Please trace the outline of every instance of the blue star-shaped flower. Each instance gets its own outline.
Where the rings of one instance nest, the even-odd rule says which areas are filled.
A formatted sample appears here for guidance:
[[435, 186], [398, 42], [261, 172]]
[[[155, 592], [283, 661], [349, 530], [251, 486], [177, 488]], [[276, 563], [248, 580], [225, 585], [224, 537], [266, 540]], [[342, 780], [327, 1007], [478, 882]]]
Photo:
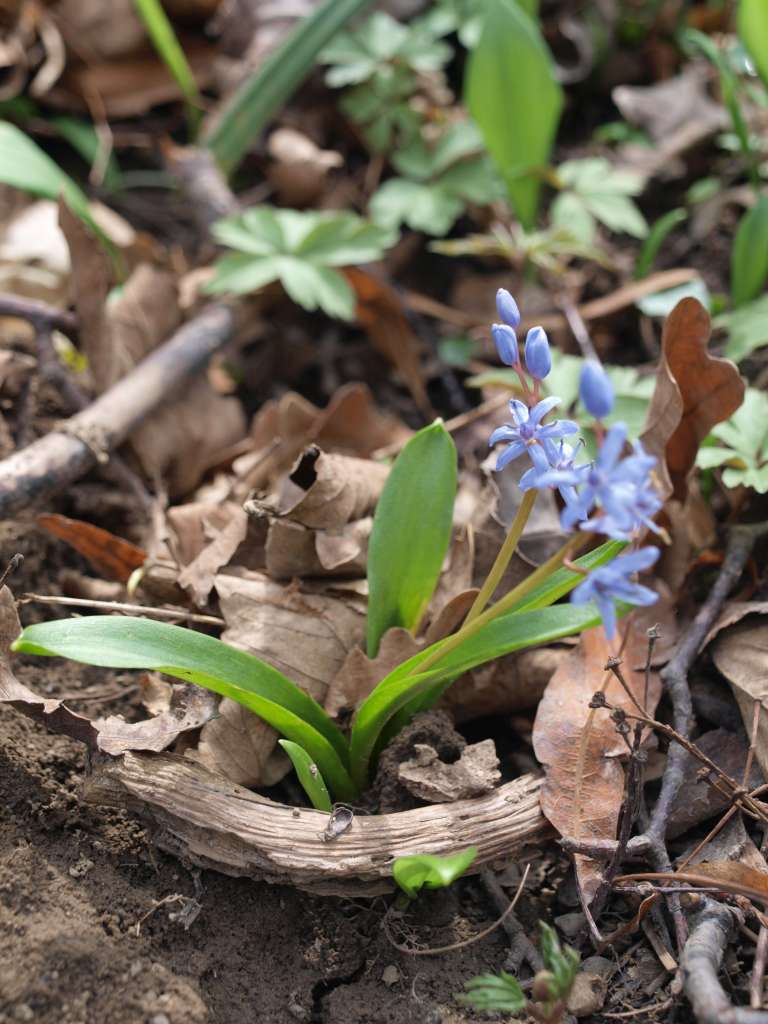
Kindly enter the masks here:
[[632, 579], [635, 574], [648, 568], [655, 563], [659, 555], [659, 549], [649, 546], [628, 554], [619, 556], [606, 566], [593, 570], [585, 580], [575, 588], [571, 596], [572, 603], [581, 604], [594, 600], [600, 612], [606, 634], [610, 640], [615, 635], [617, 618], [614, 601], [618, 600], [635, 605], [648, 606], [654, 604], [659, 597], [655, 592]]
[[[514, 399], [509, 403], [513, 421], [498, 428], [493, 432], [488, 444], [492, 446], [499, 442], [504, 442], [508, 445], [498, 458], [495, 470], [499, 471], [510, 462], [527, 452], [532, 460], [534, 468], [541, 474], [552, 468], [543, 444], [578, 432], [579, 427], [575, 422], [566, 420], [556, 420], [551, 423], [542, 425], [543, 418], [561, 402], [559, 398], [552, 396], [537, 403], [534, 407], [530, 408], [522, 402]], [[528, 486], [537, 486], [530, 482]]]

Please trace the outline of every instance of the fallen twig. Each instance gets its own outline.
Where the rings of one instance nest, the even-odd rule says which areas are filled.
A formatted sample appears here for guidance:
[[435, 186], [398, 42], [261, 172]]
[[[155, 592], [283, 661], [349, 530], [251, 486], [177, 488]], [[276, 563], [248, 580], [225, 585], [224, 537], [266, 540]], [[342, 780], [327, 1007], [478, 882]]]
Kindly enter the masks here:
[[59, 491], [99, 463], [108, 461], [110, 452], [163, 401], [167, 401], [184, 380], [205, 366], [210, 357], [228, 341], [233, 327], [233, 313], [226, 304], [216, 303], [206, 307], [116, 384], [80, 413], [61, 423], [58, 428], [0, 463], [0, 517], [8, 517]]
[[129, 615], [142, 615], [154, 618], [174, 620], [182, 620], [221, 627], [226, 623], [221, 617], [197, 613], [181, 608], [156, 607], [112, 601], [26, 593], [18, 600], [17, 604], [36, 603], [88, 608], [94, 609], [98, 611], [119, 613]]
[[680, 976], [682, 987], [691, 1004], [699, 1024], [768, 1024], [768, 1012], [733, 1006], [717, 977], [726, 946], [734, 926], [734, 915], [727, 907], [711, 899], [705, 899], [704, 907], [696, 919], [680, 960]]

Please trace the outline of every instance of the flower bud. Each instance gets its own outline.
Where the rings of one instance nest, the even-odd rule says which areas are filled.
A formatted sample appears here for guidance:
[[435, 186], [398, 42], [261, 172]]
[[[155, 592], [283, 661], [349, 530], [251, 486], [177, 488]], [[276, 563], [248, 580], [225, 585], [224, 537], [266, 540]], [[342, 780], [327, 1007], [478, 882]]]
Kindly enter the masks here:
[[518, 344], [516, 334], [513, 328], [505, 324], [494, 324], [492, 327], [492, 335], [500, 358], [503, 363], [509, 366], [514, 366], [518, 364], [519, 360]]
[[581, 376], [579, 382], [579, 393], [583, 407], [597, 420], [601, 420], [610, 413], [613, 408], [613, 387], [604, 368], [594, 359], [588, 359], [581, 368]]
[[548, 375], [551, 369], [551, 358], [548, 339], [545, 331], [541, 326], [537, 326], [528, 331], [525, 344], [525, 360], [528, 373], [537, 380], [542, 380]]
[[500, 318], [510, 327], [515, 328], [519, 325], [521, 318], [518, 306], [511, 294], [508, 290], [501, 288], [497, 290], [496, 301], [497, 310]]

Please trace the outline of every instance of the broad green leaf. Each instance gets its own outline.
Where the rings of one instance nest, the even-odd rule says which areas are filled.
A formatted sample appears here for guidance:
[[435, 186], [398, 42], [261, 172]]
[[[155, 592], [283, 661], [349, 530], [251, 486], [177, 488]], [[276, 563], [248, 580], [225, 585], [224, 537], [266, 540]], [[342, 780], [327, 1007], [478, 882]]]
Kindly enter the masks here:
[[754, 351], [768, 344], [768, 294], [731, 312], [720, 315], [712, 322], [715, 328], [728, 330], [728, 336], [725, 349], [725, 356], [739, 363]]
[[708, 469], [715, 468], [730, 462], [737, 462], [743, 466], [743, 462], [733, 449], [714, 446], [704, 446], [699, 449], [696, 459], [696, 465], [701, 469]]
[[328, 791], [319, 769], [305, 749], [293, 741], [281, 738], [278, 742], [290, 759], [295, 770], [300, 783], [315, 808], [320, 811], [331, 812], [332, 804]]
[[723, 472], [723, 482], [726, 487], [733, 488], [740, 486], [749, 487], [761, 494], [768, 492], [768, 462], [760, 467], [751, 467], [745, 470], [728, 468]]
[[768, 432], [768, 394], [756, 388], [746, 388], [742, 404], [729, 420], [715, 425], [712, 429], [712, 435], [735, 451], [754, 458], [762, 451]]
[[240, 214], [220, 220], [213, 225], [212, 234], [219, 243], [255, 256], [264, 256], [287, 251], [287, 246], [279, 211], [273, 207], [264, 205], [253, 207]]
[[79, 618], [35, 624], [26, 628], [12, 647], [21, 653], [65, 657], [88, 664], [106, 667], [150, 669], [194, 683], [241, 703], [307, 751], [340, 799], [354, 799], [355, 793], [346, 768], [347, 744], [340, 731], [317, 703], [281, 673], [263, 661], [201, 633], [157, 621], [109, 616], [87, 616]]
[[550, 208], [550, 216], [552, 224], [564, 228], [575, 238], [581, 242], [587, 244], [591, 243], [594, 239], [596, 227], [595, 218], [590, 211], [582, 196], [570, 191], [565, 191], [556, 196]]
[[541, 185], [540, 170], [547, 165], [558, 126], [562, 104], [562, 90], [555, 78], [551, 58], [537, 25], [514, 0], [487, 0], [483, 29], [479, 41], [469, 56], [465, 75], [464, 92], [466, 105], [483, 136], [487, 148], [503, 176], [515, 212], [525, 228], [531, 228], [535, 222]]
[[764, 84], [768, 89], [768, 4], [763, 0], [740, 0], [738, 11], [738, 30], [742, 40]]
[[763, 196], [741, 218], [734, 240], [731, 255], [731, 295], [734, 306], [741, 307], [755, 299], [763, 289], [768, 278], [768, 196]]
[[202, 141], [228, 173], [234, 170], [274, 116], [311, 72], [319, 52], [352, 17], [369, 4], [372, 0], [323, 0], [308, 17], [301, 20], [280, 46], [275, 48], [251, 76], [246, 79], [208, 125]]
[[241, 252], [226, 254], [215, 263], [215, 276], [206, 284], [205, 291], [210, 294], [222, 294], [226, 293], [243, 294], [256, 291], [277, 279], [276, 263], [274, 257], [254, 257]]
[[623, 195], [601, 194], [591, 194], [585, 197], [585, 204], [594, 217], [610, 230], [619, 233], [625, 233], [637, 238], [644, 238], [648, 232], [648, 226], [644, 217], [630, 197]]
[[367, 644], [369, 657], [375, 657], [382, 636], [390, 627], [399, 626], [413, 631], [418, 627], [435, 588], [450, 541], [457, 479], [457, 457], [453, 441], [439, 420], [413, 436], [400, 453], [390, 473], [376, 508], [368, 552], [368, 576], [369, 592]]
[[693, 297], [699, 300], [706, 309], [711, 308], [711, 296], [705, 282], [700, 278], [694, 278], [690, 282], [646, 296], [636, 301], [636, 305], [645, 316], [664, 318], [668, 316], [681, 299], [688, 297]]
[[477, 856], [477, 847], [471, 846], [465, 850], [446, 856], [424, 854], [408, 855], [396, 858], [393, 864], [393, 879], [409, 898], [414, 899], [422, 888], [435, 889], [448, 887], [466, 872]]
[[285, 256], [278, 259], [277, 266], [281, 282], [289, 296], [298, 304], [311, 311], [320, 308], [329, 316], [350, 321], [353, 317], [355, 309], [355, 294], [346, 280], [338, 271], [306, 262], [297, 257]]
[[388, 179], [379, 189], [370, 200], [370, 214], [376, 222], [389, 229], [398, 229], [403, 222], [416, 231], [422, 231], [434, 237], [445, 236], [465, 208], [462, 200], [448, 194], [435, 183], [420, 183], [402, 178]]
[[36, 196], [57, 201], [61, 195], [69, 207], [88, 224], [92, 225], [87, 198], [76, 183], [30, 138], [16, 126], [6, 121], [0, 121], [0, 182]]

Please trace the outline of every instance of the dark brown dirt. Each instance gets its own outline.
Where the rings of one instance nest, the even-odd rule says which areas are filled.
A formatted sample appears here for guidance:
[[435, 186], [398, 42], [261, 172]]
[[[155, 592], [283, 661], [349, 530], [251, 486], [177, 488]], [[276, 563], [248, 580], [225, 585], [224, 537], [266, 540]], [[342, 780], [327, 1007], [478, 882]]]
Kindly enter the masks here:
[[[312, 897], [290, 889], [191, 869], [153, 848], [139, 823], [115, 811], [82, 805], [77, 792], [86, 767], [84, 749], [68, 738], [52, 735], [14, 710], [0, 707], [0, 1024], [33, 1021], [37, 1024], [276, 1024], [300, 1021], [316, 1024], [434, 1024], [483, 1019], [460, 1010], [452, 997], [471, 976], [502, 967], [507, 946], [502, 931], [457, 952], [435, 957], [404, 955], [390, 946], [380, 923], [389, 903]], [[23, 660], [14, 666], [20, 680], [47, 697], [85, 693], [92, 699], [70, 702], [75, 709], [91, 715], [122, 713], [130, 717], [137, 702], [133, 676], [66, 663]], [[407, 917], [414, 936], [423, 946], [444, 946], [481, 930], [497, 916], [478, 882], [468, 878], [447, 893], [428, 894]], [[30, 528], [20, 526], [4, 537], [4, 555], [20, 549], [28, 555], [22, 578], [13, 580], [16, 593], [32, 588], [56, 592], [50, 581], [71, 556]], [[34, 606], [25, 607], [26, 622], [35, 616]]]

